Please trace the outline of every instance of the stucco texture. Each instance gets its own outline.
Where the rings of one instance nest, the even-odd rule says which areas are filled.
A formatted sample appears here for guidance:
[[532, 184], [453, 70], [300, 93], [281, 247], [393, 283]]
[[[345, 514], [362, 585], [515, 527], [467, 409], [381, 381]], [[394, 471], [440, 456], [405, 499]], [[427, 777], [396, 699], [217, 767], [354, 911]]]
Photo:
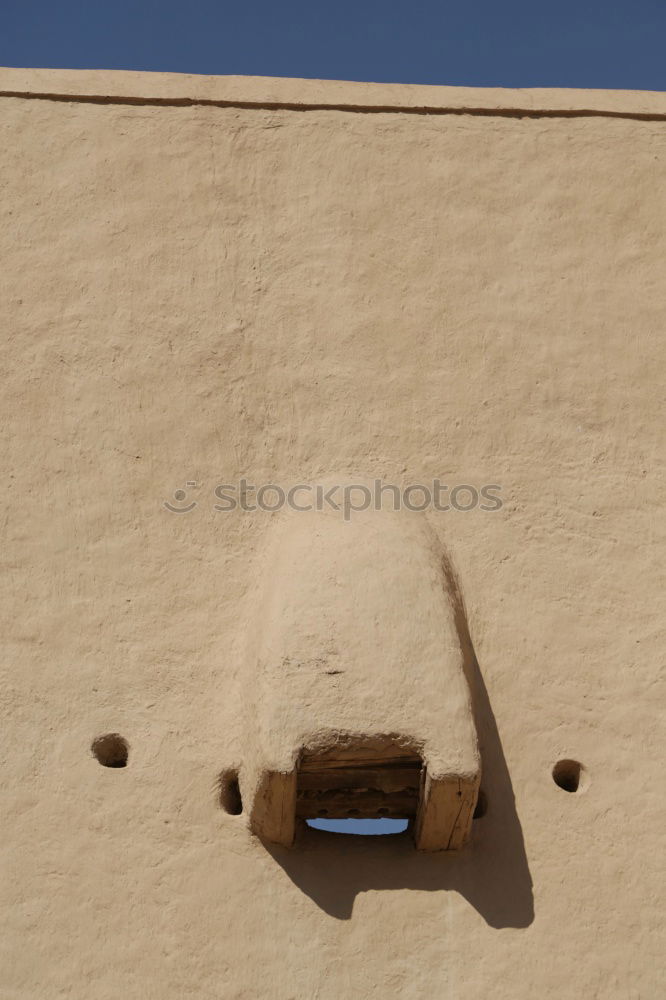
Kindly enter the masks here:
[[[0, 307], [2, 339], [2, 711], [0, 996], [9, 1000], [269, 1000], [380, 998], [654, 1000], [663, 994], [663, 887], [664, 299], [664, 95], [490, 92], [405, 88], [290, 81], [202, 82], [199, 96], [176, 77], [0, 71]], [[418, 854], [408, 837], [346, 838], [310, 832], [290, 851], [265, 845], [248, 831], [247, 816], [221, 810], [216, 782], [222, 768], [246, 765], [253, 742], [244, 707], [258, 691], [244, 654], [273, 514], [215, 510], [214, 487], [245, 476], [254, 483], [309, 483], [332, 475], [374, 477], [393, 483], [501, 484], [502, 509], [424, 513], [454, 567], [465, 608], [462, 638], [473, 666], [486, 814], [473, 822], [471, 842], [457, 854]], [[130, 746], [127, 768], [102, 768], [89, 748], [102, 733], [120, 733]], [[563, 757], [582, 762], [587, 779], [573, 795], [555, 785], [550, 770]], [[163, 506], [185, 483], [196, 508], [181, 516]], [[322, 727], [315, 688], [308, 710]], [[391, 674], [378, 704], [391, 705]]]

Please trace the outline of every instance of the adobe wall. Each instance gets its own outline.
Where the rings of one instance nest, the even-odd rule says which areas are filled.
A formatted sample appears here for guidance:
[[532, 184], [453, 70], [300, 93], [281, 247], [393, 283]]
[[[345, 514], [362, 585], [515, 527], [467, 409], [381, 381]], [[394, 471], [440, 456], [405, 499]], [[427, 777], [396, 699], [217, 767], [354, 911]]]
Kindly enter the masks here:
[[[651, 1000], [665, 992], [660, 962], [663, 801], [663, 460], [665, 95], [627, 92], [508, 91], [125, 73], [0, 70], [0, 308], [3, 342], [3, 644], [2, 917], [0, 994], [10, 1000], [185, 1000], [404, 998]], [[501, 486], [500, 510], [428, 510], [422, 515], [447, 556], [462, 597], [456, 628], [469, 667], [487, 807], [461, 852], [418, 853], [408, 837], [356, 840], [302, 831], [292, 850], [265, 843], [220, 806], [220, 771], [262, 765], [249, 707], [258, 689], [246, 655], [275, 514], [216, 510], [218, 484], [317, 483], [331, 478]], [[90, 750], [93, 739], [118, 732], [130, 746], [126, 768], [102, 767]], [[585, 765], [578, 791], [570, 794], [553, 782], [552, 767], [567, 758]], [[315, 682], [299, 702], [315, 720], [333, 696]], [[271, 740], [280, 742], [280, 717], [262, 705]], [[321, 677], [345, 699], [344, 674]], [[397, 699], [388, 672], [379, 707]], [[419, 661], [418, 684], [438, 686]]]

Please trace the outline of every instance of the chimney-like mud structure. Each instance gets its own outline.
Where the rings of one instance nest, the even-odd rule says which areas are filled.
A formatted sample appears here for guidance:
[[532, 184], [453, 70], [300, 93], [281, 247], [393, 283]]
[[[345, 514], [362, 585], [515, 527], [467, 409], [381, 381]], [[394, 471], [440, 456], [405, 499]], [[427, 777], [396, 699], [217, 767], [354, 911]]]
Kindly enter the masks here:
[[468, 835], [479, 788], [480, 764], [470, 695], [439, 543], [421, 514], [378, 511], [358, 512], [347, 522], [338, 512], [288, 513], [273, 524], [253, 600], [257, 615], [247, 638], [245, 750], [240, 784], [252, 831], [266, 841], [292, 846], [298, 822], [312, 817], [408, 818], [417, 850], [453, 850], [462, 846]]

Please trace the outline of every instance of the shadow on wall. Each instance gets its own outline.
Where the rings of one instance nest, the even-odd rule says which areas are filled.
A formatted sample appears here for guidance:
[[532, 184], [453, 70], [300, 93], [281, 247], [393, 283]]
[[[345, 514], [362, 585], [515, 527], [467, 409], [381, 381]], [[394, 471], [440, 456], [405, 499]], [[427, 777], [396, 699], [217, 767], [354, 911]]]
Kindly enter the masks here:
[[449, 560], [443, 560], [444, 593], [452, 594], [457, 632], [464, 653], [465, 669], [472, 696], [482, 759], [482, 790], [487, 801], [485, 816], [474, 820], [471, 840], [460, 853], [418, 853], [414, 849], [410, 834], [377, 837], [338, 835], [303, 827], [294, 851], [266, 844], [267, 849], [293, 882], [321, 908], [338, 919], [350, 919], [357, 893], [372, 890], [457, 891], [470, 903], [492, 928], [527, 927], [534, 919], [532, 883], [511, 782], [495, 720], [469, 632], [466, 613], [456, 575]]

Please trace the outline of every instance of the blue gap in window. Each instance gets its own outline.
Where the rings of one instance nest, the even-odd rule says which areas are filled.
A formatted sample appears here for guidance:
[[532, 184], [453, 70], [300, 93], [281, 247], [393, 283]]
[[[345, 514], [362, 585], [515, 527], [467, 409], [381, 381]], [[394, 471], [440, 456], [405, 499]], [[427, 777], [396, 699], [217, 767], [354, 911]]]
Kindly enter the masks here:
[[332, 833], [372, 836], [386, 835], [403, 833], [408, 828], [409, 819], [398, 819], [382, 817], [381, 818], [359, 819], [350, 818], [330, 819], [319, 818], [306, 820], [307, 825], [314, 829]]

